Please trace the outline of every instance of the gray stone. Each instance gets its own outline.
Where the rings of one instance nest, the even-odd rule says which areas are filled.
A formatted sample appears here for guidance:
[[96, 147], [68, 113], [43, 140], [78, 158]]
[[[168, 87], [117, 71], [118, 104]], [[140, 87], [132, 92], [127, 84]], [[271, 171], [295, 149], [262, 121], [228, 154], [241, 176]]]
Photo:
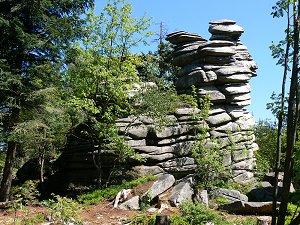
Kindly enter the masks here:
[[[212, 40], [214, 41], [209, 41], [202, 43], [199, 45], [198, 46], [198, 50], [199, 52], [202, 48], [209, 47], [223, 47], [234, 46], [235, 44], [235, 43], [231, 41], [221, 40]], [[234, 49], [236, 49], [235, 47]]]
[[244, 32], [243, 28], [235, 24], [224, 25], [222, 24], [213, 24], [209, 26], [209, 32], [214, 35], [223, 34], [221, 35], [235, 36], [239, 36]]
[[203, 204], [208, 207], [209, 200], [208, 199], [208, 194], [207, 190], [203, 190], [197, 189], [195, 191], [195, 195], [193, 199], [194, 202], [199, 202]]
[[240, 101], [250, 100], [251, 98], [250, 94], [239, 94], [235, 95], [231, 95], [227, 97], [227, 101], [228, 100], [233, 102]]
[[234, 75], [222, 76], [218, 76], [218, 81], [222, 83], [244, 83], [249, 81], [251, 77], [251, 74], [232, 74]]
[[181, 125], [173, 126], [169, 126], [162, 129], [164, 130], [159, 131], [155, 131], [155, 134], [157, 138], [165, 138], [173, 136], [184, 135], [182, 134], [187, 134], [191, 129], [189, 125], [185, 125], [183, 124]]
[[200, 55], [219, 56], [231, 56], [235, 54], [236, 53], [234, 49], [232, 47], [228, 47], [226, 46], [224, 47], [208, 47], [200, 48], [199, 47], [198, 52]]
[[166, 40], [175, 45], [184, 43], [188, 42], [201, 41], [206, 41], [206, 39], [205, 39], [199, 35], [198, 34], [190, 33], [183, 31], [178, 31], [176, 32], [175, 32], [168, 34]]
[[150, 175], [158, 175], [163, 173], [164, 172], [162, 168], [158, 166], [151, 166], [139, 165], [141, 166], [136, 166], [132, 168], [132, 171], [140, 177], [144, 177]]
[[209, 22], [209, 24], [218, 24], [227, 25], [231, 25], [236, 24], [236, 21], [227, 19], [220, 19], [222, 20], [218, 20]]
[[140, 209], [139, 204], [139, 196], [135, 196], [130, 199], [126, 201], [119, 205], [119, 208], [125, 210], [138, 210]]
[[219, 40], [223, 40], [235, 42], [239, 40], [239, 36], [238, 35], [234, 36], [230, 35], [218, 34], [213, 34], [210, 38], [209, 40], [212, 41]]
[[158, 180], [153, 183], [153, 184], [147, 192], [143, 194], [141, 198], [144, 199], [151, 201], [154, 198], [167, 190], [172, 187], [175, 182], [175, 179], [173, 175], [167, 174], [163, 174], [165, 175], [160, 176]]
[[200, 109], [196, 108], [177, 108], [175, 111], [175, 115], [178, 116], [194, 115], [195, 115], [201, 111]]
[[254, 165], [255, 159], [248, 159], [246, 160], [232, 164], [231, 167], [232, 169], [236, 169], [238, 170], [242, 169], [243, 171], [243, 169], [248, 170], [252, 170], [254, 169]]
[[194, 173], [197, 167], [193, 158], [189, 157], [184, 157], [180, 158], [176, 158], [157, 164], [161, 167], [167, 172], [173, 173], [174, 172], [185, 172]]
[[224, 198], [228, 200], [230, 202], [238, 201], [238, 200], [247, 202], [248, 201], [248, 197], [245, 195], [240, 193], [239, 191], [230, 189], [220, 188], [211, 188], [213, 189], [209, 191], [209, 196], [211, 196], [211, 198]]
[[120, 131], [124, 133], [133, 138], [142, 139], [146, 137], [148, 133], [148, 127], [144, 125], [139, 125], [141, 126], [132, 126], [122, 129], [120, 127]]
[[251, 100], [250, 99], [248, 100], [233, 102], [231, 102], [231, 105], [235, 105], [240, 107], [244, 107], [250, 105], [251, 105]]
[[180, 55], [185, 54], [192, 51], [197, 50], [201, 44], [208, 42], [206, 41], [198, 41], [190, 43], [182, 45], [181, 45], [175, 48], [173, 52], [172, 51], [172, 56], [175, 57]]
[[226, 113], [225, 112], [223, 113], [209, 116], [207, 120], [210, 125], [213, 126], [217, 126], [228, 122], [232, 120], [230, 116]]
[[196, 70], [184, 76], [177, 79], [175, 83], [176, 88], [179, 89], [186, 89], [192, 86], [193, 85], [197, 87], [197, 86], [201, 86], [201, 84], [211, 82], [217, 79], [217, 77], [207, 77], [205, 72], [202, 70]]
[[226, 124], [215, 128], [214, 130], [217, 131], [224, 132], [228, 132], [230, 133], [240, 131], [240, 126], [236, 123], [232, 122], [230, 122]]
[[127, 142], [129, 146], [133, 147], [138, 146], [145, 146], [146, 144], [146, 140], [144, 139], [140, 139], [142, 140], [130, 140]]
[[192, 61], [193, 64], [198, 64], [203, 63], [219, 65], [228, 65], [236, 60], [232, 57], [234, 56], [218, 56], [206, 55], [203, 57], [201, 57]]
[[202, 70], [202, 66], [199, 64], [190, 64], [192, 65], [187, 65], [183, 67], [179, 70], [178, 69], [177, 76], [177, 77], [181, 77], [190, 73], [196, 70]]
[[173, 58], [172, 63], [177, 66], [182, 66], [180, 67], [187, 65], [191, 63], [198, 58], [199, 58], [199, 54], [198, 54], [197, 50], [193, 50], [195, 51], [188, 52], [184, 54], [180, 55], [177, 56]]
[[205, 86], [207, 87], [202, 87], [197, 89], [198, 94], [203, 97], [206, 95], [209, 95], [210, 97], [211, 102], [216, 103], [224, 101], [226, 99], [225, 95], [221, 92], [214, 86]]
[[167, 145], [176, 143], [184, 141], [187, 141], [194, 140], [194, 136], [192, 135], [182, 135], [184, 136], [180, 136], [177, 138], [163, 139], [157, 142], [158, 147], [160, 145]]
[[223, 91], [225, 95], [229, 95], [242, 94], [250, 93], [251, 92], [251, 88], [249, 84], [247, 83], [245, 84], [235, 84], [227, 85], [222, 88], [222, 92]]
[[251, 158], [255, 157], [254, 156], [254, 154], [252, 150], [242, 149], [244, 150], [237, 151], [233, 151], [232, 154], [232, 158], [234, 162], [239, 162], [239, 161]]
[[244, 131], [245, 129], [245, 131], [249, 130], [250, 131], [254, 129], [255, 121], [254, 117], [250, 114], [246, 114], [244, 117], [240, 117], [236, 122], [240, 127], [240, 129]]
[[172, 146], [162, 146], [160, 147], [156, 146], [152, 146], [149, 145], [145, 146], [135, 146], [134, 149], [140, 152], [146, 153], [155, 154], [159, 155], [165, 153], [173, 153], [174, 151], [174, 147]]
[[187, 201], [192, 201], [192, 197], [194, 193], [193, 186], [193, 179], [191, 178], [184, 180], [177, 184], [174, 188], [170, 197], [169, 196], [169, 201], [172, 207], [178, 207], [182, 202]]
[[230, 66], [228, 67], [224, 67], [219, 69], [215, 71], [217, 75], [225, 76], [229, 75], [238, 74], [245, 74], [243, 73], [248, 74], [253, 72], [247, 67], [242, 67]]
[[225, 109], [225, 107], [223, 106], [218, 105], [216, 106], [211, 106], [209, 113], [209, 115], [213, 115], [218, 114], [225, 112], [226, 112]]
[[272, 211], [272, 202], [251, 202], [238, 201], [230, 203], [221, 205], [219, 209], [224, 210], [233, 213], [237, 213], [256, 214], [270, 214]]
[[172, 153], [166, 153], [158, 155], [157, 154], [153, 154], [141, 153], [140, 155], [142, 158], [147, 160], [148, 161], [155, 162], [159, 162], [171, 159], [175, 157], [176, 157], [176, 155]]

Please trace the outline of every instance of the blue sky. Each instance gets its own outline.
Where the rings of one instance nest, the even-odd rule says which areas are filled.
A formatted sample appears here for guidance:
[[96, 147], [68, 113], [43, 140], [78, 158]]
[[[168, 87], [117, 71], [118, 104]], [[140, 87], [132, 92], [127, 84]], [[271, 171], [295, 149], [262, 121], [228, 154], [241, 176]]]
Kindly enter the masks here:
[[[231, 19], [237, 21], [237, 24], [243, 27], [245, 31], [241, 38], [241, 40], [248, 48], [253, 58], [258, 65], [257, 77], [253, 78], [250, 82], [252, 90], [251, 94], [252, 98], [252, 104], [247, 109], [253, 114], [257, 121], [260, 119], [275, 119], [270, 111], [266, 109], [266, 103], [270, 102], [270, 97], [273, 91], [280, 94], [282, 75], [282, 67], [276, 65], [276, 60], [272, 58], [269, 48], [272, 42], [276, 43], [280, 40], [284, 38], [285, 20], [282, 18], [273, 18], [270, 14], [272, 11], [272, 6], [276, 4], [276, 0], [213, 0], [209, 1], [201, 0], [128, 0], [132, 5], [134, 16], [140, 17], [146, 14], [147, 17], [152, 17], [152, 31], [159, 31], [159, 22], [162, 22], [169, 33], [178, 30], [182, 30], [197, 33], [208, 39], [210, 35], [208, 31], [209, 22], [220, 19]], [[96, 0], [96, 9], [101, 10], [107, 1], [100, 0]], [[157, 44], [153, 42], [150, 46], [145, 47], [141, 47], [141, 51], [155, 50]]]

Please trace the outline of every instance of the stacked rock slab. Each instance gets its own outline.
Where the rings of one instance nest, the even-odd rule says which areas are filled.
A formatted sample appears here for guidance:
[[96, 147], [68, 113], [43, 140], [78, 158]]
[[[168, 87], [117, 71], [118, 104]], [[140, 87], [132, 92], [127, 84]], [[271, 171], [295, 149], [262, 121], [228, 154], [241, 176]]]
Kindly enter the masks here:
[[256, 71], [257, 67], [246, 47], [240, 42], [240, 37], [244, 31], [242, 27], [238, 26], [235, 21], [229, 20], [219, 20], [210, 23], [209, 31], [212, 35], [209, 40], [205, 40], [204, 38], [197, 34], [180, 31], [168, 34], [167, 39], [170, 43], [174, 45], [173, 60], [173, 64], [180, 67], [177, 76], [176, 86], [178, 93], [190, 94], [194, 86], [199, 97], [203, 97], [208, 94], [213, 104], [207, 123], [210, 129], [210, 136], [216, 138], [224, 149], [230, 147], [231, 151], [226, 158], [226, 163], [231, 167], [233, 176], [235, 181], [244, 183], [252, 181], [255, 164], [254, 152], [258, 149], [253, 132], [254, 118], [244, 107], [250, 105], [251, 99], [249, 94], [251, 90], [249, 80], [256, 75]]

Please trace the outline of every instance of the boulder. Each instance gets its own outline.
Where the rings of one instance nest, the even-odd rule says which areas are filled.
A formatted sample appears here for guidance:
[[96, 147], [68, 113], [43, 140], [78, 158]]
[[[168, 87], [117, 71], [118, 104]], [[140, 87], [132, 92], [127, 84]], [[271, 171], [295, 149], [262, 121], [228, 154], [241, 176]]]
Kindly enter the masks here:
[[138, 210], [140, 209], [139, 204], [139, 196], [135, 196], [130, 199], [124, 202], [119, 205], [119, 208], [125, 210]]
[[248, 197], [245, 195], [240, 193], [239, 191], [235, 190], [228, 189], [222, 188], [212, 188], [209, 192], [209, 196], [212, 198], [224, 198], [228, 200], [229, 202], [242, 201], [246, 202], [248, 201]]
[[236, 202], [226, 203], [228, 204], [223, 204], [219, 207], [220, 209], [231, 213], [248, 214], [264, 214], [264, 215], [272, 213], [272, 202], [250, 202], [238, 201], [234, 201]]
[[141, 198], [146, 200], [150, 201], [173, 186], [174, 182], [175, 184], [175, 179], [173, 175], [167, 174], [163, 174], [165, 175], [160, 176], [158, 180], [153, 183], [153, 184], [148, 191], [143, 194]]
[[204, 56], [208, 55], [211, 56], [227, 56], [231, 56], [235, 54], [236, 53], [234, 49], [235, 48], [225, 46], [223, 47], [209, 47], [199, 48], [198, 51], [199, 55]]
[[191, 177], [187, 179], [185, 179], [179, 183], [175, 186], [170, 197], [169, 196], [169, 201], [171, 205], [172, 206], [177, 207], [184, 201], [192, 201], [192, 197], [194, 193], [193, 183], [193, 179]]

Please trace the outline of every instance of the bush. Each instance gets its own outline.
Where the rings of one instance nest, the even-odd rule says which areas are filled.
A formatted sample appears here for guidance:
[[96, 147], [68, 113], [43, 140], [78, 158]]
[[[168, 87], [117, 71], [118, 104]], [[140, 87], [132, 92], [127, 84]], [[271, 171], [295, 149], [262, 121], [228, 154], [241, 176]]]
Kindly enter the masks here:
[[68, 224], [72, 222], [74, 224], [81, 224], [81, 220], [79, 214], [81, 208], [80, 204], [73, 200], [69, 198], [56, 195], [53, 194], [54, 199], [50, 199], [46, 201], [43, 202], [45, 206], [49, 207], [48, 208], [51, 213], [51, 218], [55, 224]]

